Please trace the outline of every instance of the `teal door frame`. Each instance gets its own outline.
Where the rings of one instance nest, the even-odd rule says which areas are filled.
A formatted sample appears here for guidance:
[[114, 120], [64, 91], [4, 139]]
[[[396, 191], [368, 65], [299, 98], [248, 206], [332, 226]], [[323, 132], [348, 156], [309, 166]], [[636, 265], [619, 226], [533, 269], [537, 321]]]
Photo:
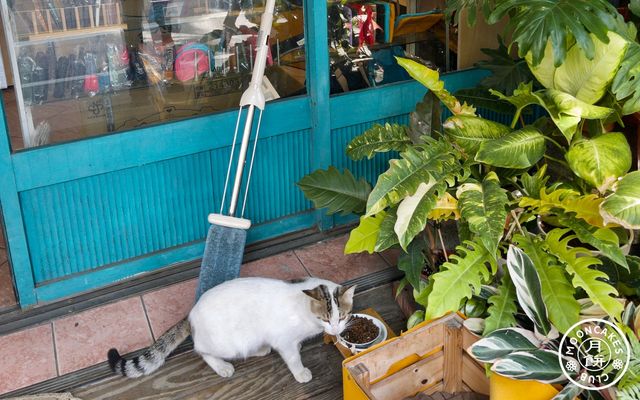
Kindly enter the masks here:
[[[201, 258], [207, 227], [206, 217], [208, 212], [217, 210], [222, 174], [232, 139], [237, 110], [145, 127], [129, 131], [11, 153], [3, 105], [0, 101], [0, 197], [15, 284], [20, 305], [26, 307], [56, 300], [117, 282], [146, 272]], [[371, 181], [386, 168], [387, 159], [380, 158], [355, 164], [346, 158], [343, 147], [348, 140], [377, 122], [406, 122], [409, 114], [426, 90], [414, 81], [400, 83], [334, 96], [329, 95], [329, 61], [327, 47], [326, 2], [304, 1], [307, 66], [307, 95], [270, 102], [265, 109], [255, 170], [247, 210], [254, 223], [247, 241], [253, 242], [308, 228], [328, 229], [349, 220], [330, 216], [315, 210], [295, 186], [295, 182], [310, 171], [332, 165], [349, 168]], [[478, 69], [448, 74], [443, 78], [451, 90], [475, 85], [487, 73]]]

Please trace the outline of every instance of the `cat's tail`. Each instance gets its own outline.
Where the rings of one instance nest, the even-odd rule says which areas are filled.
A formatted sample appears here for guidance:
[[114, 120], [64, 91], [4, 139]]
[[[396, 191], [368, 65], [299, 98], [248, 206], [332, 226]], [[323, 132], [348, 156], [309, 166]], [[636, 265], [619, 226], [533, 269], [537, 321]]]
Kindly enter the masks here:
[[114, 347], [108, 351], [108, 358], [109, 364], [113, 372], [117, 373], [130, 378], [135, 378], [151, 374], [163, 365], [166, 359], [172, 351], [176, 349], [189, 335], [191, 331], [191, 327], [187, 318], [185, 318], [171, 328], [149, 347], [140, 355], [131, 359], [124, 359]]

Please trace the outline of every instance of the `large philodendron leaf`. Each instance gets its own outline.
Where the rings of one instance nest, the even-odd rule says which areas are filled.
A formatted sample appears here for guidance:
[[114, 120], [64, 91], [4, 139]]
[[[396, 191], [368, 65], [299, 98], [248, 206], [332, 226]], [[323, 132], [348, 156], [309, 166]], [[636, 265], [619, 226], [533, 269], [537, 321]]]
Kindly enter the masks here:
[[448, 262], [443, 264], [439, 272], [432, 275], [433, 287], [428, 297], [425, 319], [435, 319], [449, 312], [458, 310], [463, 299], [472, 297], [473, 293], [479, 293], [483, 282], [487, 281], [491, 275], [489, 268], [496, 268], [493, 258], [482, 245], [467, 240], [464, 246], [458, 246], [456, 251], [458, 255], [451, 255]]
[[511, 132], [510, 128], [502, 124], [478, 117], [466, 115], [455, 115], [447, 119], [443, 126], [446, 135], [459, 145], [470, 157], [474, 157], [482, 143], [499, 138]]
[[537, 350], [522, 351], [511, 353], [498, 360], [492, 365], [491, 370], [500, 375], [510, 378], [520, 380], [533, 380], [545, 383], [556, 383], [566, 381], [567, 378], [558, 360], [558, 352], [544, 349], [535, 349]]
[[371, 159], [376, 153], [381, 152], [396, 151], [400, 152], [406, 150], [408, 146], [412, 143], [409, 137], [407, 127], [402, 125], [385, 123], [385, 125], [376, 124], [362, 134], [354, 138], [347, 146], [346, 152], [349, 157], [354, 160], [359, 160], [365, 157]]
[[610, 228], [598, 228], [591, 225], [583, 220], [564, 215], [560, 217], [560, 223], [571, 229], [582, 243], [588, 244], [601, 251], [603, 255], [609, 258], [614, 262], [628, 270], [629, 268], [626, 258], [621, 249], [618, 236]]
[[313, 202], [315, 208], [326, 208], [329, 215], [340, 211], [344, 215], [351, 213], [360, 213], [364, 211], [371, 187], [363, 178], [357, 181], [353, 176], [349, 170], [345, 169], [344, 174], [341, 174], [335, 167], [331, 166], [326, 170], [317, 170], [302, 178], [297, 184], [301, 189], [307, 198]]
[[533, 165], [543, 157], [546, 149], [545, 143], [545, 139], [538, 129], [532, 126], [528, 126], [524, 128], [507, 134], [500, 138], [484, 142], [480, 146], [479, 150], [475, 157], [475, 160], [497, 167], [518, 169], [527, 168]]
[[594, 104], [600, 100], [613, 80], [626, 52], [628, 43], [623, 37], [611, 31], [607, 33], [608, 43], [598, 40], [594, 35], [590, 35], [595, 46], [593, 59], [589, 59], [579, 47], [574, 45], [568, 52], [565, 62], [555, 71], [553, 88], [567, 93], [588, 104]]
[[416, 235], [423, 231], [427, 223], [428, 215], [435, 206], [438, 198], [446, 188], [446, 183], [442, 182], [437, 182], [433, 178], [427, 183], [421, 183], [414, 194], [405, 198], [399, 205], [397, 209], [397, 216], [394, 228], [400, 244], [405, 251]]
[[461, 114], [468, 115], [476, 115], [475, 108], [465, 103], [461, 104], [453, 95], [444, 88], [444, 82], [440, 80], [439, 73], [435, 70], [429, 68], [424, 65], [412, 60], [400, 57], [396, 57], [397, 63], [401, 66], [408, 72], [410, 76], [433, 92], [448, 109], [455, 115]]
[[379, 176], [378, 180], [367, 201], [367, 215], [376, 214], [387, 207], [398, 203], [408, 196], [415, 194], [420, 184], [431, 180], [442, 181], [451, 179], [452, 175], [457, 174], [461, 168], [455, 150], [450, 144], [442, 141], [431, 140], [428, 144], [423, 146], [423, 151], [411, 147], [401, 154], [401, 159], [391, 160], [389, 169]]
[[495, 172], [490, 172], [486, 176], [482, 183], [476, 183], [470, 182], [462, 184], [458, 189], [456, 195], [459, 200], [459, 206], [461, 215], [468, 223], [470, 229], [482, 243], [491, 255], [496, 256], [498, 245], [503, 234], [507, 215], [506, 207], [508, 200], [507, 195], [507, 191], [501, 187], [500, 182]]
[[606, 198], [600, 207], [601, 214], [605, 222], [612, 222], [629, 229], [640, 229], [640, 171], [635, 171], [626, 175], [615, 185], [613, 193]]
[[510, 245], [507, 255], [506, 263], [512, 280], [514, 284], [519, 303], [525, 313], [534, 323], [538, 332], [546, 336], [552, 332], [552, 326], [548, 317], [548, 312], [543, 300], [541, 283], [540, 278], [530, 257], [517, 247]]
[[515, 315], [517, 311], [516, 298], [516, 293], [515, 288], [506, 270], [503, 276], [497, 293], [488, 298], [488, 302], [490, 305], [487, 310], [489, 315], [485, 320], [485, 325], [483, 335], [485, 337], [490, 333], [503, 328], [512, 327], [516, 325]]
[[519, 206], [529, 208], [537, 214], [553, 214], [556, 209], [569, 213], [575, 213], [575, 216], [584, 220], [594, 226], [601, 227], [605, 226], [600, 207], [604, 199], [594, 194], [582, 195], [578, 192], [571, 189], [557, 189], [555, 190], [542, 188], [540, 191], [538, 198], [524, 197], [520, 199]]
[[584, 50], [588, 59], [592, 59], [596, 54], [596, 47], [595, 40], [608, 42], [607, 32], [614, 24], [617, 13], [616, 9], [606, 0], [503, 0], [496, 3], [495, 8], [488, 19], [490, 23], [495, 23], [509, 14], [510, 18], [507, 26], [512, 33], [512, 42], [518, 43], [518, 49], [521, 56], [527, 55], [530, 60], [530, 64], [535, 66], [545, 61], [545, 47], [549, 39], [552, 43], [553, 55], [549, 60], [556, 66], [561, 65], [569, 55], [571, 49], [567, 53], [569, 35], [575, 38], [578, 47]]
[[563, 333], [568, 331], [571, 326], [578, 322], [580, 311], [580, 305], [574, 296], [575, 291], [566, 273], [564, 268], [555, 258], [544, 251], [542, 241], [530, 236], [515, 235], [514, 240], [525, 252], [531, 259], [540, 279], [543, 299], [549, 314], [549, 319], [558, 330]]
[[458, 220], [460, 217], [460, 213], [458, 205], [458, 200], [447, 192], [446, 192], [440, 197], [439, 197], [433, 209], [428, 213], [428, 219], [439, 221], [443, 221], [451, 219]]
[[373, 253], [379, 236], [381, 225], [386, 216], [386, 211], [382, 211], [374, 216], [361, 216], [359, 226], [353, 229], [345, 246], [344, 253], [348, 254], [364, 252]]
[[622, 133], [606, 133], [591, 139], [582, 139], [572, 144], [565, 156], [570, 167], [575, 174], [596, 188], [599, 192], [604, 193], [617, 179], [625, 174], [631, 168], [631, 151], [626, 138]]
[[639, 86], [640, 78], [640, 44], [636, 42], [631, 42], [620, 68], [617, 73], [612, 84], [612, 90], [615, 95], [617, 100], [621, 101], [624, 100], [624, 103], [622, 111], [623, 115], [628, 115], [640, 111], [640, 90]]
[[492, 363], [512, 353], [520, 351], [530, 351], [538, 349], [541, 344], [540, 340], [530, 331], [519, 328], [507, 328], [493, 331], [474, 343], [468, 350], [473, 357], [480, 362], [485, 363]]
[[606, 273], [590, 267], [603, 264], [599, 259], [589, 255], [588, 249], [577, 247], [570, 247], [569, 242], [577, 237], [574, 235], [565, 235], [570, 231], [567, 229], [555, 229], [548, 233], [545, 239], [546, 245], [550, 252], [556, 256], [566, 267], [567, 271], [572, 275], [572, 283], [574, 287], [583, 289], [594, 303], [597, 304], [612, 318], [619, 319], [623, 310], [623, 306], [614, 298], [618, 293], [616, 289], [605, 281], [608, 277]]

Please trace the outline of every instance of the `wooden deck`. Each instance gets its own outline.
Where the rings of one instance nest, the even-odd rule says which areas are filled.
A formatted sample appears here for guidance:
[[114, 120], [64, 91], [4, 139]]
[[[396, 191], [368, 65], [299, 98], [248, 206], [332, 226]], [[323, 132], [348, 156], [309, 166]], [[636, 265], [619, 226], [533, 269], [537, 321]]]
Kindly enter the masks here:
[[[273, 353], [265, 357], [253, 358], [243, 361], [234, 362], [236, 372], [232, 378], [225, 379], [218, 376], [195, 354], [191, 352], [172, 358], [156, 373], [148, 377], [130, 381], [118, 376], [73, 390], [74, 395], [84, 400], [110, 399], [127, 400], [178, 400], [182, 399], [197, 400], [204, 399], [229, 400], [287, 400], [310, 399], [325, 400], [342, 399], [342, 380], [341, 365], [342, 357], [334, 346], [323, 344], [322, 338], [318, 337], [303, 345], [302, 356], [303, 362], [314, 374], [311, 382], [304, 384], [297, 383], [279, 356]], [[405, 319], [393, 298], [390, 285], [386, 285], [356, 295], [354, 310], [359, 310], [370, 307], [374, 308], [397, 333], [404, 328]]]

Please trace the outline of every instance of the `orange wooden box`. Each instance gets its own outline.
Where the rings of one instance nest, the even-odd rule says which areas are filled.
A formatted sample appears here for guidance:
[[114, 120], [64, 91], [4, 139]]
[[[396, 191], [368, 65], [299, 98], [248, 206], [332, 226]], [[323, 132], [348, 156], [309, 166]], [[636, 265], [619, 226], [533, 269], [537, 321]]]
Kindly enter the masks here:
[[388, 340], [343, 361], [343, 388], [345, 400], [398, 400], [415, 395], [420, 392], [428, 394], [441, 391], [451, 392], [469, 391], [489, 395], [489, 382], [483, 366], [475, 361], [465, 350], [479, 338], [463, 327], [463, 318], [456, 314], [450, 314], [439, 319], [422, 323], [399, 336]]

